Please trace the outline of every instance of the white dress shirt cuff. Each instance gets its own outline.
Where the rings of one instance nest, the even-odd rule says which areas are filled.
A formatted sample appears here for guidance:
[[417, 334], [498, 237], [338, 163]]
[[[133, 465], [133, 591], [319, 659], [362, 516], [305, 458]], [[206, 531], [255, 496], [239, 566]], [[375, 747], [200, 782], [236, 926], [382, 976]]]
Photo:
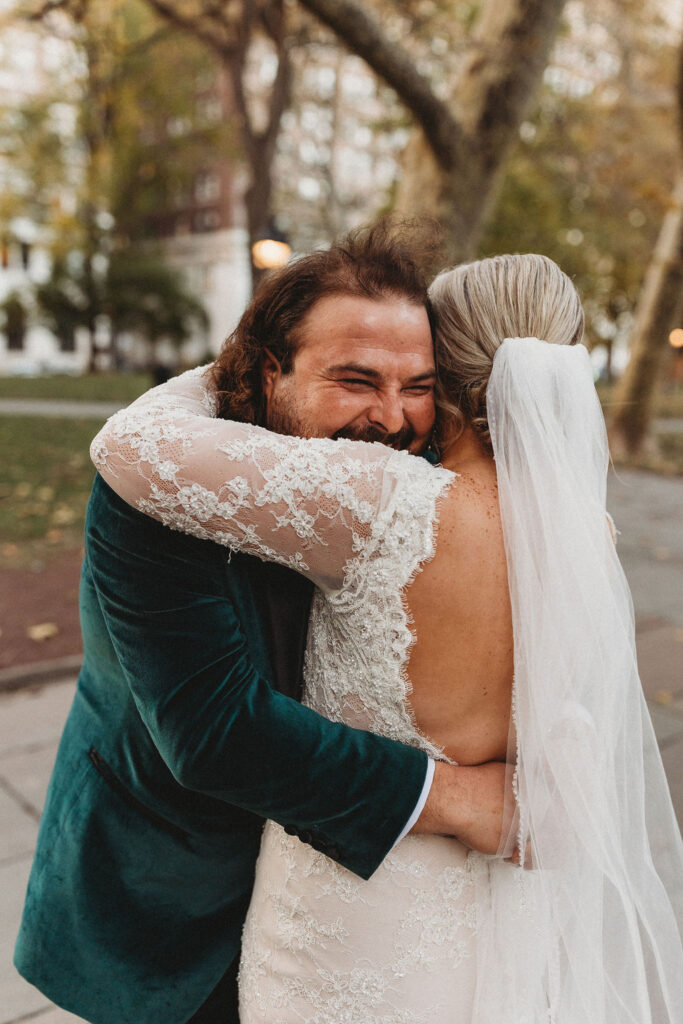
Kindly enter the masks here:
[[394, 847], [408, 834], [420, 816], [428, 798], [433, 781], [435, 769], [435, 760], [429, 757], [428, 762], [424, 785], [417, 803], [412, 813], [405, 826], [396, 840]]

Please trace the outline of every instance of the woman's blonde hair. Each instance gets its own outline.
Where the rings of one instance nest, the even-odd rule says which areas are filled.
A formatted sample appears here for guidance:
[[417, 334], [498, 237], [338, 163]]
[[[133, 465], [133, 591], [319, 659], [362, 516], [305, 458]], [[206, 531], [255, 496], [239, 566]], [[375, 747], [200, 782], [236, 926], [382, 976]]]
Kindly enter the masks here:
[[491, 449], [486, 408], [486, 390], [496, 351], [506, 338], [533, 337], [556, 344], [573, 345], [581, 341], [584, 329], [584, 314], [575, 286], [552, 260], [536, 254], [498, 256], [462, 265], [438, 275], [429, 290], [437, 321], [435, 345], [438, 378], [437, 401], [439, 412], [438, 440], [455, 440], [468, 425], [472, 426], [486, 447]]

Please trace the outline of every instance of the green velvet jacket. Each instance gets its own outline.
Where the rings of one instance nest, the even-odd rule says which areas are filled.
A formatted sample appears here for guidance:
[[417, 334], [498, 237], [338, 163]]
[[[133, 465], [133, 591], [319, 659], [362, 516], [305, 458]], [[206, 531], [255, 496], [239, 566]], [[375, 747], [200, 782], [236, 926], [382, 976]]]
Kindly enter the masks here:
[[[96, 1024], [184, 1024], [201, 1005], [239, 952], [241, 931], [250, 896], [263, 819], [270, 817], [362, 878], [370, 877], [391, 847], [418, 800], [425, 778], [426, 756], [420, 751], [327, 720], [273, 687], [272, 639], [263, 612], [272, 600], [267, 567], [245, 555], [231, 556], [214, 544], [175, 533], [128, 507], [97, 477], [88, 510], [81, 596], [84, 661], [48, 792], [15, 955], [19, 973], [59, 1005]], [[283, 627], [285, 649], [294, 628], [291, 618]]]

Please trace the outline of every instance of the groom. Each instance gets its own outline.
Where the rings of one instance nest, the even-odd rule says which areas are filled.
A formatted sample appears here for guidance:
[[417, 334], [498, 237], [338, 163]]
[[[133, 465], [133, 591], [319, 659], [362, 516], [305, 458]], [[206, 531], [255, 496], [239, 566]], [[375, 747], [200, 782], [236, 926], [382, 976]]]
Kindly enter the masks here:
[[[95, 1024], [237, 1024], [236, 977], [241, 929], [249, 900], [263, 819], [269, 818], [364, 879], [369, 877], [408, 830], [451, 834], [483, 852], [495, 852], [500, 833], [504, 766], [457, 767], [430, 763], [424, 752], [330, 721], [298, 703], [311, 588], [303, 578], [277, 567], [169, 530], [125, 505], [98, 476], [89, 505], [81, 595], [84, 660], [74, 703], [65, 728], [46, 802], [15, 958], [17, 969], [52, 1000]], [[294, 434], [377, 440], [418, 453], [426, 447], [434, 421], [434, 366], [426, 286], [409, 252], [379, 228], [295, 262], [266, 280], [213, 368], [219, 414]]]

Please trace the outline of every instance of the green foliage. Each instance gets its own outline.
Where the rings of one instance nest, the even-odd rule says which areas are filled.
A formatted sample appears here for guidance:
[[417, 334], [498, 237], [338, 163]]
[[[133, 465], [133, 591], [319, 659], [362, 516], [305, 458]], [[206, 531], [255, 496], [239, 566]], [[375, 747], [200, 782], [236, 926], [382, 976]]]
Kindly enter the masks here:
[[115, 220], [117, 236], [125, 241], [153, 237], [156, 219], [174, 209], [190, 193], [197, 174], [216, 161], [217, 153], [233, 159], [240, 158], [236, 125], [223, 119], [219, 90], [220, 76], [215, 56], [189, 35], [159, 23], [140, 0], [119, 0], [116, 13], [123, 41], [120, 60], [116, 70], [116, 86], [111, 138], [112, 155], [109, 208]]
[[59, 97], [47, 97], [37, 96], [18, 104], [0, 104], [0, 158], [12, 166], [12, 173], [0, 176], [0, 223], [5, 227], [15, 217], [27, 217], [37, 224], [48, 224], [58, 212], [58, 185], [68, 177], [64, 139], [59, 130]]
[[[674, 85], [677, 36], [670, 13], [656, 0], [580, 0], [569, 5], [538, 98], [504, 167], [501, 194], [491, 214], [478, 254], [537, 251], [551, 256], [573, 277], [585, 301], [589, 344], [626, 342], [643, 278], [671, 192], [676, 150]], [[322, 33], [312, 45], [305, 40], [293, 53], [296, 72], [293, 100], [281, 138], [277, 212], [297, 248], [305, 248], [394, 206], [397, 179], [417, 178], [416, 194], [435, 188], [426, 164], [422, 186], [419, 168], [400, 160], [412, 119], [390, 91], [382, 86], [366, 90], [362, 104], [354, 91], [364, 73], [362, 64], [342, 55], [335, 37]], [[463, 0], [368, 0], [367, 7], [378, 16], [387, 35], [399, 40], [440, 96], [450, 97], [458, 110], [458, 83], [464, 60], [473, 59], [472, 34], [488, 4]], [[360, 167], [375, 162], [375, 187], [368, 188]], [[351, 153], [355, 136], [361, 140], [356, 160]], [[301, 193], [312, 178], [317, 188]]]
[[0, 398], [28, 398], [96, 402], [119, 402], [123, 405], [131, 402], [154, 384], [151, 375], [144, 373], [102, 373], [94, 375], [77, 376], [55, 375], [35, 377], [0, 377]]
[[91, 316], [97, 311], [92, 309], [81, 270], [75, 273], [70, 273], [65, 258], [58, 257], [54, 263], [48, 280], [36, 286], [35, 295], [38, 307], [51, 330], [58, 337], [71, 337], [78, 327], [87, 326]]
[[55, 83], [64, 78], [51, 95], [39, 95], [5, 111], [0, 130], [0, 157], [12, 162], [12, 173], [0, 175], [0, 227], [10, 240], [14, 218], [25, 218], [40, 227], [40, 241], [51, 249], [52, 267], [50, 277], [35, 288], [38, 310], [57, 337], [71, 338], [79, 327], [93, 332], [98, 315], [108, 315], [112, 328], [114, 355], [117, 335], [129, 331], [153, 345], [164, 337], [176, 345], [207, 326], [206, 312], [177, 272], [164, 265], [162, 256], [130, 244], [153, 237], [180, 194], [189, 192], [195, 177], [223, 149], [234, 147], [232, 127], [223, 123], [223, 105], [214, 101], [218, 74], [215, 61], [200, 44], [159, 22], [142, 0], [95, 0], [86, 6], [65, 4], [63, 14], [73, 18], [70, 30], [75, 49], [69, 66], [54, 74]]
[[71, 268], [66, 260], [55, 260], [49, 280], [35, 289], [38, 305], [52, 331], [59, 336], [91, 323], [97, 315], [104, 314], [109, 317], [114, 338], [124, 332], [129, 332], [153, 343], [165, 338], [178, 346], [196, 330], [207, 330], [208, 318], [203, 306], [187, 287], [181, 273], [167, 266], [157, 254], [130, 249], [116, 252], [109, 258], [105, 273], [91, 278], [84, 265], [72, 261]]
[[[216, 161], [217, 153], [239, 158], [235, 126], [225, 119], [217, 59], [192, 37], [160, 23], [143, 0], [94, 0], [87, 4], [62, 4], [62, 17], [72, 17], [69, 32], [75, 48], [70, 65], [50, 74], [51, 95], [38, 94], [25, 103], [0, 105], [0, 161], [12, 163], [12, 173], [0, 175], [0, 234], [11, 238], [11, 220], [23, 217], [42, 227], [41, 244], [48, 244], [59, 266], [54, 279], [76, 278], [70, 265], [76, 252], [87, 266], [127, 245], [162, 234], [167, 216], [191, 193], [196, 176]], [[92, 307], [94, 286], [85, 274], [70, 295], [62, 288], [51, 296], [43, 290], [44, 306], [58, 308], [62, 319], [78, 322], [80, 309]], [[50, 34], [49, 24], [35, 29]]]
[[114, 333], [129, 332], [140, 335], [153, 343], [165, 338], [178, 345], [191, 336], [195, 328], [206, 331], [209, 319], [202, 304], [186, 287], [182, 275], [149, 254], [130, 250], [114, 254], [110, 262], [106, 278], [102, 308], [109, 314]]
[[[653, 4], [629, 5], [628, 23], [608, 19], [612, 0], [602, 0], [595, 10], [583, 7], [585, 42], [578, 28], [566, 29], [562, 41], [563, 61], [556, 58], [532, 116], [522, 127], [521, 137], [506, 162], [501, 192], [480, 246], [481, 256], [501, 252], [541, 252], [555, 260], [574, 280], [585, 304], [588, 344], [608, 344], [614, 339], [627, 337], [642, 283], [670, 196], [676, 147], [673, 97], [675, 40], [661, 30]], [[600, 70], [603, 57], [613, 62], [611, 72]], [[593, 53], [593, 38], [600, 42]]]

